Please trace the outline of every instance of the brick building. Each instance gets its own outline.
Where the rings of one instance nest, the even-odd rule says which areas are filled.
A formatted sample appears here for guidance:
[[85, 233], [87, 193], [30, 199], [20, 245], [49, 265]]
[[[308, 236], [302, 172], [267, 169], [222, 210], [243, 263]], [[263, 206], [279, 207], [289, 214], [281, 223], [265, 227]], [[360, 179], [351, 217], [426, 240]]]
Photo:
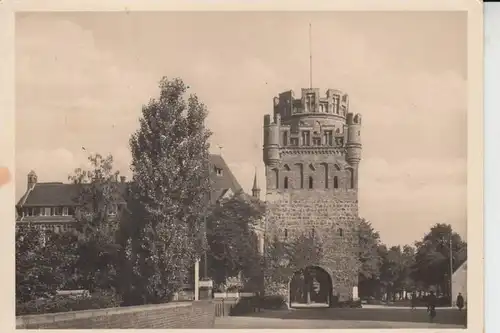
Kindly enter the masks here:
[[[16, 223], [31, 223], [36, 225], [43, 229], [51, 229], [57, 231], [64, 231], [72, 229], [76, 221], [75, 216], [78, 211], [78, 206], [75, 199], [78, 195], [79, 188], [76, 184], [57, 182], [39, 182], [35, 172], [31, 171], [27, 176], [27, 190], [16, 205]], [[210, 175], [212, 182], [212, 192], [210, 197], [213, 204], [224, 197], [235, 195], [246, 195], [238, 182], [224, 160], [220, 155], [210, 155]], [[127, 205], [123, 198], [118, 197], [110, 212], [110, 216], [117, 216], [121, 210]], [[117, 180], [119, 193], [125, 194], [128, 183], [124, 176]]]
[[301, 298], [296, 296], [291, 288], [293, 281], [282, 289], [287, 295], [290, 303], [310, 303], [312, 299], [330, 306], [335, 299], [344, 300], [357, 296], [357, 288], [359, 267], [357, 258], [358, 238], [358, 168], [361, 158], [362, 147], [360, 139], [361, 115], [349, 112], [349, 102], [348, 95], [338, 90], [328, 89], [325, 96], [321, 96], [318, 88], [302, 89], [300, 98], [295, 98], [292, 91], [283, 92], [274, 98], [274, 114], [264, 116], [264, 139], [263, 156], [266, 172], [266, 241], [276, 237], [282, 241], [290, 241], [302, 234], [309, 234], [322, 243], [324, 253], [320, 262], [311, 262], [308, 267], [302, 267], [312, 281], [304, 281], [303, 294], [308, 296]]

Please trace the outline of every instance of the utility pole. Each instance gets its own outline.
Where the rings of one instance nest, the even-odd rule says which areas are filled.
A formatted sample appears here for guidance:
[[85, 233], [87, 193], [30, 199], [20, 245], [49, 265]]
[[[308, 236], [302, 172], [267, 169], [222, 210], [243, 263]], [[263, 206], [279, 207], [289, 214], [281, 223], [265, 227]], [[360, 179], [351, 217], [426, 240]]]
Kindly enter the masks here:
[[449, 238], [449, 257], [450, 275], [450, 282], [449, 280], [450, 286], [450, 290], [449, 288], [450, 294], [450, 303], [451, 307], [453, 307], [453, 303], [452, 286], [453, 267], [453, 260], [452, 241], [452, 231], [450, 231]]

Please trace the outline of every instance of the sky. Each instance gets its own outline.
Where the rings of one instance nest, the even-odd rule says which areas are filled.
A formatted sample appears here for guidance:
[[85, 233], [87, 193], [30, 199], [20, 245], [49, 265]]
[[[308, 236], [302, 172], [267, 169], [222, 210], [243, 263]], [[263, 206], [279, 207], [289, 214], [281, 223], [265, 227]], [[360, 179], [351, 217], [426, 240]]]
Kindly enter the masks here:
[[387, 245], [410, 244], [419, 239], [436, 223], [448, 223], [466, 239], [467, 59], [467, 18], [465, 12], [370, 12], [123, 12], [21, 13], [16, 14], [16, 200], [25, 192], [27, 172], [34, 169], [40, 182], [65, 181], [74, 169], [84, 165], [89, 152], [114, 155], [116, 169], [130, 179], [128, 138], [137, 129], [142, 106], [159, 93], [158, 83], [162, 76], [181, 78], [209, 109], [207, 125], [214, 133], [211, 140], [212, 153], [221, 153], [242, 186], [249, 192], [256, 167], [260, 186], [265, 189], [264, 166], [262, 161], [263, 115], [272, 113], [273, 97], [291, 88], [299, 96], [301, 88], [309, 87], [309, 23], [312, 23], [313, 86], [325, 91], [329, 88], [345, 91], [350, 97], [350, 111], [363, 114], [363, 149], [359, 177], [359, 195], [360, 215], [371, 222]]

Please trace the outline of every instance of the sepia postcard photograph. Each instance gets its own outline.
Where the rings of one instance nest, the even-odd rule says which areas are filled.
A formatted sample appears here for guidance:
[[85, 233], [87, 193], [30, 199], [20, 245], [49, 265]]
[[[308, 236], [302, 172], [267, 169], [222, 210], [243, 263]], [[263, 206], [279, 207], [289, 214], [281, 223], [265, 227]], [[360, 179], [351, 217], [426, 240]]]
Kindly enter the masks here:
[[11, 171], [15, 200], [15, 245], [15, 323], [17, 329], [426, 329], [468, 329], [482, 326], [482, 243], [471, 232], [482, 233], [482, 217], [469, 184], [474, 179], [476, 193], [482, 192], [480, 128], [470, 129], [482, 119], [482, 107], [473, 108], [472, 75], [472, 40], [471, 29], [482, 9], [471, 1], [476, 13], [472, 16], [467, 7], [443, 10], [346, 10], [237, 10], [101, 10], [17, 11], [14, 16], [15, 170]]

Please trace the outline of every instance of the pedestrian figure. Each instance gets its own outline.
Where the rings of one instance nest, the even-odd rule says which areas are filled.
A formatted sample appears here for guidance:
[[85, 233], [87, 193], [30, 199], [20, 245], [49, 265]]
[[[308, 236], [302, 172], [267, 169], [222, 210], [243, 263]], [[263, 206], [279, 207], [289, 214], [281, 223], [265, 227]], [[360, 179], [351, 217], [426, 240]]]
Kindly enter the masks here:
[[459, 310], [460, 312], [464, 306], [464, 299], [461, 293], [459, 293], [457, 297], [456, 304]]
[[436, 315], [436, 296], [435, 296], [433, 291], [431, 291], [427, 298], [427, 310], [429, 314], [430, 322], [432, 323]]
[[413, 291], [411, 295], [411, 308], [413, 311], [416, 307], [417, 296], [415, 291]]

